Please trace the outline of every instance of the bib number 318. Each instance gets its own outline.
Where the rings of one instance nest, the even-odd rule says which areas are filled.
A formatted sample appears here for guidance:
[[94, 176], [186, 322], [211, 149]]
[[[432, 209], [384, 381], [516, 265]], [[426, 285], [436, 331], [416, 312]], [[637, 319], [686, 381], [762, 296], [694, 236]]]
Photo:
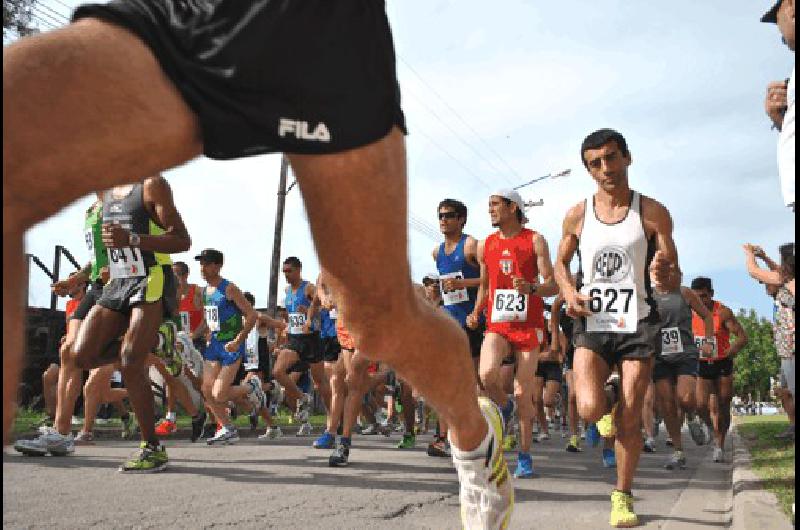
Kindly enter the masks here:
[[591, 284], [583, 289], [584, 294], [590, 297], [589, 309], [593, 314], [587, 317], [587, 332], [635, 333], [638, 322], [638, 303], [635, 286], [631, 284]]

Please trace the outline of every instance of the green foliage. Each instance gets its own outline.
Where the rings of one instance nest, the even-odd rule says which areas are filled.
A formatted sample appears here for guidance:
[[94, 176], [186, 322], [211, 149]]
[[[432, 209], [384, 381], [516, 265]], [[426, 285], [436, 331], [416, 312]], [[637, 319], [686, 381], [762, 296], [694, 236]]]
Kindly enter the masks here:
[[3, 30], [4, 38], [10, 34], [22, 37], [39, 31], [32, 25], [33, 13], [33, 7], [37, 0], [3, 0]]
[[747, 311], [743, 309], [738, 312], [737, 318], [747, 334], [748, 343], [736, 356], [734, 360], [734, 394], [745, 397], [750, 393], [755, 400], [760, 391], [761, 400], [768, 400], [770, 389], [770, 377], [776, 377], [780, 369], [780, 361], [774, 344], [773, 329], [772, 325], [767, 319], [759, 318], [754, 309]]

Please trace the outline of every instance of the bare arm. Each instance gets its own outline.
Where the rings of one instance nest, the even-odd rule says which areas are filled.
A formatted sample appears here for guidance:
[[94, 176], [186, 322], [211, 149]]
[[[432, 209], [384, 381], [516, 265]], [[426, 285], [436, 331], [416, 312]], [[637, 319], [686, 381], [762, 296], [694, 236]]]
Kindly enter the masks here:
[[747, 243], [744, 247], [746, 255], [746, 265], [748, 273], [752, 278], [760, 282], [771, 285], [783, 285], [783, 280], [779, 271], [779, 267], [766, 256], [766, 254], [761, 254], [762, 259], [766, 258], [765, 261], [771, 270], [765, 270], [760, 267], [757, 262], [757, 248]]
[[[140, 235], [140, 249], [166, 253], [176, 253], [188, 251], [191, 245], [191, 239], [180, 215], [174, 203], [171, 188], [166, 180], [160, 175], [146, 179], [143, 185], [143, 196], [146, 208], [158, 225], [164, 229], [164, 233], [160, 235]], [[121, 246], [128, 246], [126, 242]]]
[[[479, 242], [473, 236], [467, 236], [464, 247], [465, 260], [472, 265], [479, 267], [478, 256], [478, 248]], [[472, 279], [464, 279], [460, 280], [461, 288], [479, 288], [481, 284], [481, 278], [474, 278]]]
[[548, 297], [558, 294], [559, 290], [558, 286], [554, 278], [554, 272], [547, 242], [543, 236], [536, 234], [533, 240], [534, 246], [537, 256], [537, 264], [539, 272], [542, 278], [542, 283], [535, 289], [535, 294], [542, 297]]
[[574, 317], [586, 316], [591, 314], [587, 306], [588, 298], [577, 291], [575, 280], [570, 271], [570, 265], [578, 246], [579, 231], [582, 225], [585, 212], [585, 202], [580, 202], [569, 210], [562, 224], [562, 238], [559, 245], [555, 267], [555, 279], [566, 304], [568, 313]]
[[748, 338], [744, 329], [731, 310], [723, 305], [720, 314], [724, 327], [736, 338], [732, 341], [729, 357], [734, 357], [748, 342]]
[[564, 300], [560, 293], [559, 293], [553, 301], [551, 307], [550, 331], [553, 336], [560, 332], [560, 310], [564, 303]]
[[662, 204], [648, 197], [642, 197], [642, 214], [645, 227], [651, 233], [655, 235], [656, 251], [655, 255], [650, 266], [650, 273], [659, 292], [673, 292], [680, 287], [681, 276], [677, 250], [673, 237], [673, 222], [668, 210]]
[[[690, 306], [693, 311], [704, 321], [705, 331], [705, 337], [710, 338], [714, 337], [715, 333], [714, 332], [713, 313], [704, 305], [693, 291], [685, 286], [681, 286], [680, 290], [684, 299]], [[703, 346], [706, 348], [703, 353], [707, 356], [713, 354], [713, 345], [706, 343], [708, 344]]]
[[480, 281], [475, 305], [472, 314], [477, 319], [486, 306], [489, 289], [488, 278], [484, 256], [484, 250], [485, 240], [478, 243], [477, 248], [477, 258], [480, 269]]

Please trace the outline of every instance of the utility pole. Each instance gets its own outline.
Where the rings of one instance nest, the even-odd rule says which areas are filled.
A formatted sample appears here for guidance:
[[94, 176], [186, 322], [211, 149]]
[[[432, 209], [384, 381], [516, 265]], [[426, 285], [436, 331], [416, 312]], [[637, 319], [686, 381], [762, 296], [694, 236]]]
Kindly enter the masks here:
[[287, 190], [287, 180], [289, 164], [287, 157], [283, 154], [281, 162], [281, 166], [279, 182], [278, 197], [276, 213], [273, 249], [271, 261], [269, 290], [268, 297], [268, 311], [273, 318], [276, 318], [277, 310], [277, 302], [278, 276], [280, 268], [281, 243]]

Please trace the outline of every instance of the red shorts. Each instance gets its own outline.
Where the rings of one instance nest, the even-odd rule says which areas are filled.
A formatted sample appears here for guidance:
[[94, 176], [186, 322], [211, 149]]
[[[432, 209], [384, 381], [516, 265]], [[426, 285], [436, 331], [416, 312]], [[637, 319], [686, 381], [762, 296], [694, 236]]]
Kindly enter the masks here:
[[344, 327], [337, 324], [336, 328], [338, 341], [341, 347], [348, 350], [353, 351], [355, 350], [355, 344], [353, 340], [348, 331]]
[[508, 323], [492, 324], [487, 324], [486, 334], [493, 333], [501, 336], [510, 343], [513, 351], [520, 352], [529, 352], [535, 350], [542, 344], [543, 338], [543, 330], [540, 328], [516, 325]]

